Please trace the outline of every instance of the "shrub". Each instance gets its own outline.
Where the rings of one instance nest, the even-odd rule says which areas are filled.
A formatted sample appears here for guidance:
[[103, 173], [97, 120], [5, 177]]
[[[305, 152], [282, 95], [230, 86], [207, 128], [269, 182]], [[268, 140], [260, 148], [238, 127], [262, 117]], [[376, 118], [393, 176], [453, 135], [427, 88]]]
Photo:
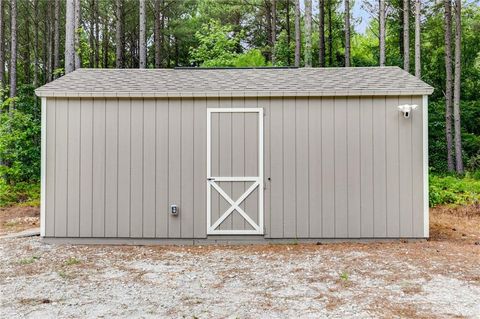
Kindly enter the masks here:
[[40, 200], [40, 183], [38, 182], [34, 183], [22, 182], [12, 185], [7, 184], [4, 179], [0, 179], [0, 207], [12, 205], [17, 204], [28, 206], [39, 206]]
[[430, 190], [429, 203], [430, 207], [446, 204], [463, 205], [477, 203], [480, 201], [480, 180], [473, 178], [470, 173], [464, 177], [449, 175], [443, 176], [431, 174], [429, 180], [430, 184], [429, 188]]
[[40, 122], [31, 115], [15, 110], [10, 113], [4, 112], [1, 117], [0, 132], [0, 157], [2, 160], [2, 164], [0, 168], [0, 173], [9, 185], [13, 185], [23, 182], [35, 182], [39, 180], [40, 170]]

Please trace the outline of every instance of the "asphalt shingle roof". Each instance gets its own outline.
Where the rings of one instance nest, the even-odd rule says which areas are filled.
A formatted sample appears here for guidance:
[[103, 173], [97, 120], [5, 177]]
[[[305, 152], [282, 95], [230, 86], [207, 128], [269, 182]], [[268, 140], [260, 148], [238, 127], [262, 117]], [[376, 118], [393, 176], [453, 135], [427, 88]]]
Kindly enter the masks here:
[[348, 96], [383, 95], [419, 95], [430, 94], [434, 91], [432, 87], [412, 75], [397, 67], [364, 67], [360, 68], [310, 68], [288, 69], [261, 68], [253, 69], [79, 69], [41, 87], [36, 90], [37, 96], [92, 97], [176, 97], [199, 96]]

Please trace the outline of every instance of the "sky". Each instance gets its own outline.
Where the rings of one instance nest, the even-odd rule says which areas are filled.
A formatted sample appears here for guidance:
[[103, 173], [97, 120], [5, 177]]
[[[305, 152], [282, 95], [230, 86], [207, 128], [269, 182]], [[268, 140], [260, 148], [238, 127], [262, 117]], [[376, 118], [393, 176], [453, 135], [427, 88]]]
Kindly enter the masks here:
[[[354, 1], [354, 5], [352, 9], [352, 20], [359, 21], [359, 23], [355, 23], [354, 27], [356, 32], [361, 33], [365, 32], [369, 22], [370, 18], [369, 14], [361, 8], [361, 1]], [[318, 15], [318, 1], [314, 0], [312, 2], [312, 12], [313, 16]], [[304, 1], [300, 1], [301, 9], [304, 13]], [[339, 7], [339, 10], [343, 11], [343, 0]]]
[[370, 18], [369, 14], [364, 10], [361, 8], [361, 4], [360, 1], [355, 1], [354, 7], [352, 9], [352, 17], [356, 19], [360, 18], [361, 19], [360, 23], [355, 25], [355, 30], [359, 33], [365, 33], [366, 29], [368, 26]]

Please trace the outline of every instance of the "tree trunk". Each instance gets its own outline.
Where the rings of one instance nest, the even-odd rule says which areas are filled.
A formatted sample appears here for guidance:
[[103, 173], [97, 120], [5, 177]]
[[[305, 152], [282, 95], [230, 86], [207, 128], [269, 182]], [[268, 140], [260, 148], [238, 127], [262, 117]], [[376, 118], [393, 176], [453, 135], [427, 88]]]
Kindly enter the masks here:
[[327, 10], [328, 18], [328, 34], [329, 52], [329, 66], [333, 66], [333, 34], [332, 15], [332, 0], [328, 0], [327, 2], [328, 12]]
[[[10, 97], [12, 98], [16, 96], [17, 90], [17, 0], [11, 0], [11, 48], [10, 46], [11, 51], [10, 60], [11, 58], [10, 67]], [[10, 103], [10, 111], [14, 110], [14, 103]]]
[[300, 65], [300, 58], [301, 40], [300, 19], [300, 0], [295, 0], [295, 67], [299, 67]]
[[385, 58], [385, 49], [386, 29], [386, 22], [385, 24], [386, 19], [385, 14], [386, 16], [385, 0], [379, 0], [379, 65], [381, 66], [385, 66], [386, 59]]
[[[27, 2], [23, 2], [24, 8], [24, 15], [19, 18], [21, 22], [23, 17], [23, 22], [24, 27], [23, 31], [20, 31], [20, 34], [23, 35], [25, 40], [23, 45], [24, 49], [22, 55], [23, 69], [24, 67], [23, 74], [23, 81], [22, 83], [26, 84], [26, 83], [30, 84], [31, 82], [31, 42], [30, 25], [31, 21], [30, 17], [31, 15], [30, 8], [31, 2], [29, 1]], [[22, 12], [22, 7], [19, 11]], [[25, 20], [25, 14], [27, 17]]]
[[409, 57], [410, 53], [409, 46], [409, 13], [410, 9], [409, 0], [403, 0], [403, 46], [404, 52], [403, 56], [404, 60], [404, 67], [403, 67], [405, 71], [409, 72], [410, 61]]
[[91, 0], [90, 3], [90, 22], [89, 29], [90, 27], [89, 34], [89, 43], [90, 47], [89, 62], [89, 66], [90, 68], [94, 68], [95, 60], [95, 32], [94, 28], [95, 24], [95, 0]]
[[286, 0], [286, 23], [287, 43], [287, 49], [288, 47], [287, 53], [288, 51], [287, 58], [287, 65], [290, 66], [291, 64], [291, 49], [290, 51], [291, 45], [291, 37], [290, 18], [290, 0]]
[[[38, 32], [39, 26], [39, 17], [38, 19], [39, 11], [39, 0], [34, 0], [33, 4], [34, 8], [34, 76], [33, 83], [35, 89], [39, 86], [38, 78], [39, 68], [39, 30]], [[35, 107], [37, 106], [37, 102], [38, 98], [35, 98]], [[1, 65], [3, 65], [3, 63], [0, 64]]]
[[421, 5], [420, 0], [415, 0], [415, 75], [417, 78], [421, 78], [421, 24], [420, 20], [421, 10]]
[[[160, 52], [164, 54], [162, 55], [159, 63], [160, 63], [161, 66], [165, 65], [163, 63], [164, 59], [163, 55], [165, 55], [165, 31], [164, 33], [165, 28], [166, 18], [166, 12], [164, 12], [165, 7], [163, 6], [165, 5], [164, 0], [161, 0], [161, 6], [162, 10], [163, 10], [161, 14], [160, 33]], [[166, 54], [167, 55], [167, 59], [169, 59], [168, 52]]]
[[75, 0], [66, 0], [66, 20], [65, 43], [65, 73], [67, 74], [75, 70], [75, 26]]
[[345, 10], [345, 67], [350, 67], [350, 5], [349, 0], [345, 0], [344, 2]]
[[268, 48], [268, 61], [272, 61], [273, 52], [272, 27], [272, 15], [271, 0], [264, 0], [265, 8], [266, 29]]
[[116, 0], [116, 38], [115, 36], [116, 42], [116, 68], [123, 68], [124, 66], [124, 56], [123, 58], [124, 49], [123, 18], [123, 0]]
[[[0, 0], [0, 102], [3, 102], [3, 91], [5, 88], [5, 68], [4, 41], [5, 23], [4, 4], [3, 0]], [[2, 109], [0, 106], [0, 114], [2, 113]]]
[[139, 60], [139, 68], [146, 68], [147, 64], [147, 57], [146, 34], [146, 23], [145, 0], [140, 0], [139, 5]]
[[98, 68], [100, 63], [100, 52], [99, 54], [100, 48], [100, 43], [99, 36], [100, 32], [99, 25], [99, 0], [95, 1], [94, 10], [95, 33], [95, 48], [94, 52], [95, 68]]
[[74, 0], [75, 2], [75, 69], [77, 69], [81, 68], [82, 64], [81, 55], [81, 45], [80, 41], [81, 29], [81, 1], [79, 0]]
[[312, 67], [312, 0], [305, 0], [305, 51], [304, 55], [305, 63], [305, 67]]
[[47, 51], [48, 59], [48, 80], [49, 82], [53, 80], [53, 75], [54, 71], [53, 67], [54, 63], [54, 10], [50, 10], [50, 6], [47, 6], [48, 13], [46, 21], [48, 21], [48, 40], [47, 47], [48, 53]]
[[60, 20], [60, 2], [59, 0], [55, 0], [54, 7], [54, 51], [53, 56], [54, 54], [53, 69], [55, 70], [59, 68], [60, 66], [59, 52], [60, 42], [60, 34], [59, 30]]
[[452, 89], [452, 52], [451, 39], [452, 33], [451, 0], [444, 0], [444, 6], [445, 14], [444, 18], [445, 30], [445, 58], [446, 76], [445, 95], [446, 105], [445, 116], [447, 152], [447, 160], [448, 170], [452, 173], [455, 169], [453, 158], [453, 146], [452, 123], [453, 96]]
[[44, 84], [48, 82], [48, 58], [49, 26], [48, 20], [49, 15], [48, 13], [50, 12], [48, 4], [44, 3], [43, 4], [43, 35], [42, 40], [43, 38], [42, 47], [42, 60], [43, 70], [42, 68], [43, 79], [42, 83], [44, 83]]
[[175, 35], [174, 39], [174, 43], [175, 55], [174, 59], [175, 63], [175, 67], [178, 67], [179, 65], [179, 46], [178, 39]]
[[108, 68], [109, 64], [109, 38], [110, 40], [109, 26], [108, 22], [109, 22], [108, 14], [106, 14], [104, 18], [103, 28], [102, 39], [102, 50], [103, 64], [103, 68]]
[[320, 67], [325, 67], [325, 0], [319, 0], [319, 63]]
[[275, 56], [276, 36], [276, 27], [277, 23], [276, 12], [276, 0], [272, 0], [272, 22], [271, 29], [272, 35], [271, 33], [272, 45], [271, 49], [272, 53], [272, 63], [275, 64], [276, 57]]
[[155, 68], [160, 68], [161, 66], [161, 13], [161, 5], [160, 0], [155, 0], [154, 7], [154, 36], [155, 58]]
[[456, 169], [457, 173], [462, 174], [464, 173], [464, 168], [462, 156], [461, 120], [460, 106], [461, 84], [461, 34], [462, 36], [461, 27], [461, 0], [455, 0], [455, 64], [454, 87], [453, 99], [454, 98], [453, 108], [455, 135], [454, 133], [455, 141], [455, 147]]

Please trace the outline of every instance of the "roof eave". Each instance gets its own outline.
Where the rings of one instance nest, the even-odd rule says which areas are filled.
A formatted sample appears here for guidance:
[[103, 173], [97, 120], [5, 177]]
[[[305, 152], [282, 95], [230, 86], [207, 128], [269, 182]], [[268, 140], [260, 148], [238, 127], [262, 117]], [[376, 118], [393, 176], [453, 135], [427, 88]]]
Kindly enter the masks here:
[[421, 88], [423, 89], [407, 90], [345, 90], [311, 91], [222, 91], [200, 92], [84, 92], [37, 90], [35, 92], [38, 97], [62, 97], [79, 98], [83, 97], [98, 98], [177, 98], [210, 97], [300, 97], [315, 97], [338, 96], [378, 96], [421, 95], [431, 95], [433, 92], [433, 88]]

